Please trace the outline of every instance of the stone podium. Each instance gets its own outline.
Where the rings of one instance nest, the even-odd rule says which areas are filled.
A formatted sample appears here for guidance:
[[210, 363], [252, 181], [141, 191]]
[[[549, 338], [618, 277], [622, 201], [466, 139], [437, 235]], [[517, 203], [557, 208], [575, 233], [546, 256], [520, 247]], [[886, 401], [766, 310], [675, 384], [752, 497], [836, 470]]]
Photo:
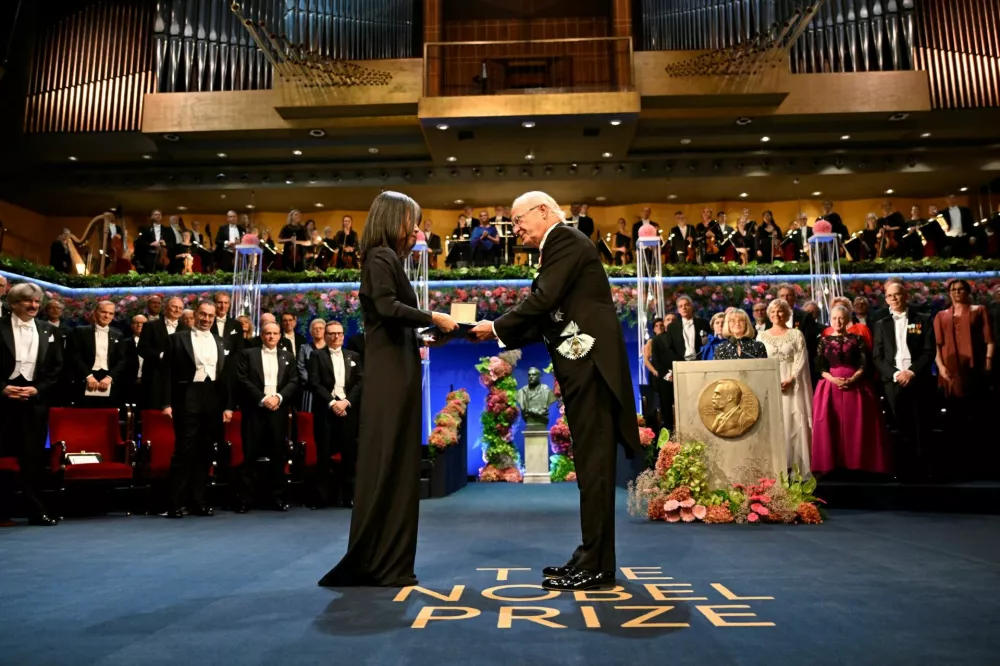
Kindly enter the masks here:
[[524, 453], [525, 471], [523, 477], [523, 483], [551, 483], [549, 460], [549, 429], [525, 429], [524, 434]]
[[787, 469], [787, 443], [781, 410], [780, 366], [776, 359], [748, 359], [676, 362], [672, 365], [675, 400], [675, 430], [678, 441], [695, 440], [705, 442], [710, 486], [727, 488], [735, 479], [737, 468], [755, 461], [776, 478]]

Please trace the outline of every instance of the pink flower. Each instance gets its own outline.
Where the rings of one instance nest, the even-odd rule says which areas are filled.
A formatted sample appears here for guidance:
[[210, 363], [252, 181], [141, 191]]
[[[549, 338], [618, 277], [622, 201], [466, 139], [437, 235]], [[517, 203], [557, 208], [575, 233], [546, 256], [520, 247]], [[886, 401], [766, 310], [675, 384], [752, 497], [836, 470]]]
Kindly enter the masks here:
[[666, 513], [665, 518], [666, 522], [674, 523], [679, 522], [681, 519], [680, 513], [677, 511], [671, 511]]
[[758, 503], [754, 503], [750, 507], [752, 511], [761, 516], [765, 516], [769, 515], [769, 510], [763, 505]]
[[707, 514], [707, 507], [699, 504], [693, 507], [692, 512], [695, 518], [699, 520], [703, 520]]
[[670, 512], [676, 511], [681, 505], [677, 500], [668, 500], [664, 506], [665, 511]]
[[685, 522], [692, 522], [695, 520], [695, 516], [691, 508], [681, 508], [680, 513], [681, 519]]
[[694, 498], [690, 498], [680, 501], [680, 506], [684, 508], [689, 508], [693, 507], [696, 503]]
[[758, 515], [754, 513], [750, 513], [747, 517], [748, 522], [754, 523], [759, 521], [759, 519]]

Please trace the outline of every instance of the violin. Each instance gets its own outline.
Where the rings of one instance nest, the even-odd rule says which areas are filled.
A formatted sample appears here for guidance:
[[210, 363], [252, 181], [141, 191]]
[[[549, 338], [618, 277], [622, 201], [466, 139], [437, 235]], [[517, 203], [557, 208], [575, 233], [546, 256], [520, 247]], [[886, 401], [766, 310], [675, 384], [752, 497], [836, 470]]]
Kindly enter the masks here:
[[705, 235], [706, 241], [706, 253], [710, 255], [716, 255], [719, 253], [719, 249], [718, 245], [716, 241], [716, 237], [714, 231], [708, 230]]
[[693, 236], [689, 236], [687, 240], [688, 245], [687, 249], [686, 258], [687, 263], [694, 263], [696, 260], [696, 253]]

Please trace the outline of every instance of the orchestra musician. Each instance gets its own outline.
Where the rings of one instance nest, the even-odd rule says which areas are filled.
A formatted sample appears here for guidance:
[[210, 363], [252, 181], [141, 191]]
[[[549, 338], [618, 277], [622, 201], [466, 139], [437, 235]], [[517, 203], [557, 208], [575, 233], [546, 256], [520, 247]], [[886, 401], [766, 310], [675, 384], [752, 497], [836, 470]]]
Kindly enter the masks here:
[[349, 215], [345, 215], [342, 219], [342, 229], [335, 234], [333, 246], [337, 252], [336, 263], [336, 268], [359, 268], [357, 249], [358, 247], [358, 237], [357, 232], [353, 230], [353, 218]]
[[832, 228], [832, 232], [837, 234], [840, 238], [840, 242], [846, 242], [850, 236], [850, 233], [839, 214], [833, 211], [834, 205], [832, 201], [828, 200], [823, 200], [822, 205], [823, 214], [817, 220], [824, 220], [830, 222]]
[[632, 231], [632, 247], [638, 247], [637, 242], [639, 235], [639, 229], [645, 224], [650, 224], [658, 229], [660, 228], [658, 224], [650, 219], [651, 213], [651, 209], [648, 205], [641, 208], [639, 220], [633, 224]]
[[69, 229], [64, 229], [54, 242], [50, 245], [50, 260], [49, 265], [57, 271], [63, 273], [68, 274], [72, 273], [72, 260], [69, 246], [71, 233]]
[[613, 261], [614, 265], [623, 265], [633, 263], [634, 259], [631, 247], [631, 239], [627, 232], [627, 223], [625, 218], [619, 218], [617, 224], [617, 231], [613, 240], [612, 252], [614, 257]]
[[175, 244], [171, 250], [171, 260], [169, 272], [173, 274], [185, 274], [201, 272], [201, 258], [197, 256], [196, 249], [192, 241], [192, 232], [185, 228], [181, 233], [181, 239], [179, 243]]
[[306, 248], [311, 242], [305, 228], [301, 222], [301, 211], [294, 209], [288, 213], [286, 224], [282, 227], [277, 242], [283, 245], [282, 258], [282, 265], [285, 270], [296, 272], [304, 271], [304, 264]]
[[278, 253], [274, 241], [271, 237], [269, 230], [265, 229], [258, 234], [256, 229], [251, 229], [251, 235], [258, 235], [258, 239], [259, 245], [262, 250], [263, 264], [263, 270], [267, 271], [280, 266], [281, 258]]
[[878, 247], [876, 251], [876, 257], [886, 258], [900, 255], [903, 229], [907, 226], [906, 221], [901, 213], [893, 210], [893, 203], [887, 199], [882, 204], [883, 217], [879, 218], [877, 224], [880, 234]]
[[570, 214], [566, 220], [566, 224], [577, 228], [589, 238], [593, 241], [594, 225], [593, 219], [588, 216], [589, 209], [589, 205], [585, 203], [572, 203]]
[[861, 254], [855, 259], [871, 260], [875, 258], [878, 246], [879, 235], [878, 234], [878, 219], [876, 213], [868, 213], [865, 222], [865, 227], [861, 233]]
[[808, 239], [812, 237], [814, 232], [808, 223], [808, 216], [804, 213], [800, 213], [798, 217], [791, 222], [790, 229], [785, 241], [790, 243], [794, 249], [791, 261], [808, 261], [808, 252], [809, 250]]
[[[691, 251], [696, 241], [696, 228], [688, 224], [686, 216], [682, 211], [676, 211], [675, 216], [675, 224], [671, 229], [666, 244], [670, 251], [670, 261], [674, 263], [687, 263], [691, 258]], [[638, 238], [638, 232], [634, 235]]]
[[169, 227], [162, 225], [162, 214], [160, 210], [152, 210], [149, 220], [149, 224], [140, 233], [136, 242], [137, 268], [141, 268], [142, 272], [149, 273], [166, 270], [169, 265], [170, 250], [176, 242], [176, 238], [173, 232]]
[[744, 265], [748, 264], [752, 257], [756, 257], [755, 237], [748, 227], [749, 223], [748, 215], [744, 213], [737, 219], [737, 228], [732, 234], [728, 236], [730, 242], [735, 251], [736, 260], [740, 263]]
[[782, 259], [781, 250], [781, 243], [783, 239], [783, 235], [780, 228], [774, 220], [772, 211], [766, 209], [762, 214], [762, 223], [757, 231], [757, 238], [756, 253], [757, 261], [761, 263], [771, 263], [777, 259]]
[[[422, 226], [428, 250], [428, 258], [429, 268], [438, 268], [438, 257], [443, 252], [441, 236], [432, 232], [433, 224], [431, 218], [427, 218], [423, 221]], [[500, 209], [502, 219], [502, 207], [497, 207]]]
[[238, 224], [238, 214], [233, 210], [229, 210], [226, 215], [227, 223], [219, 227], [215, 239], [215, 250], [216, 264], [220, 270], [229, 271], [233, 270], [236, 252], [235, 248], [241, 241], [247, 227]]
[[944, 250], [945, 257], [954, 257], [965, 258], [971, 255], [977, 240], [975, 234], [976, 229], [971, 210], [965, 206], [959, 206], [956, 195], [950, 192], [946, 197], [947, 206], [943, 214], [947, 224], [945, 234], [947, 238]]

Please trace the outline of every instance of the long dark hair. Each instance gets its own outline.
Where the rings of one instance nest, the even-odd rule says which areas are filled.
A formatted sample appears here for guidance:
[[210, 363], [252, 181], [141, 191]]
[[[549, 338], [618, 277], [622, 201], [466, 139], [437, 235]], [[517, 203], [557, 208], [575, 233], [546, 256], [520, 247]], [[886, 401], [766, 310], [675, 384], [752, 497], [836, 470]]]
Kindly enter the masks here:
[[[360, 257], [362, 264], [366, 259], [367, 253], [374, 248], [387, 247], [391, 249], [400, 257], [405, 253], [405, 239], [402, 248], [400, 242], [400, 231], [407, 223], [411, 226], [421, 224], [421, 209], [415, 200], [399, 192], [385, 191], [375, 198], [366, 219], [360, 243]], [[407, 238], [411, 229], [407, 228]]]

